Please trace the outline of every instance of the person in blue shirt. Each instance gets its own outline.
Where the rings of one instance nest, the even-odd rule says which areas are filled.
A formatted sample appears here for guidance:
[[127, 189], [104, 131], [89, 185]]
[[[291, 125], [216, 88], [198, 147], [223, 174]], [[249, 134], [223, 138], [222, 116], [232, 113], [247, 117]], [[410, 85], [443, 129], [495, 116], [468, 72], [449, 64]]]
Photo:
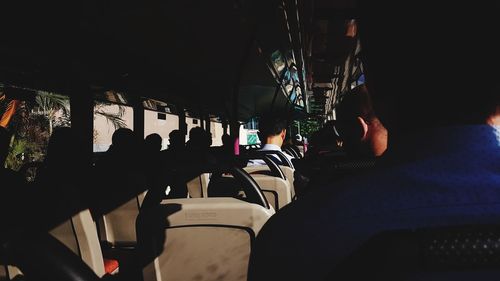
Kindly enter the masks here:
[[387, 1], [364, 1], [359, 17], [359, 30], [366, 73], [366, 82], [379, 118], [388, 131], [388, 148], [376, 169], [312, 191], [283, 208], [267, 222], [259, 234], [252, 253], [249, 270], [249, 280], [326, 280], [340, 263], [371, 238], [386, 231], [435, 227], [485, 224], [498, 224], [500, 217], [500, 85], [488, 83], [498, 77], [498, 64], [498, 10], [494, 2], [485, 6], [454, 3], [452, 8], [439, 9], [439, 4], [426, 5], [419, 2], [421, 9], [416, 8], [395, 10]]

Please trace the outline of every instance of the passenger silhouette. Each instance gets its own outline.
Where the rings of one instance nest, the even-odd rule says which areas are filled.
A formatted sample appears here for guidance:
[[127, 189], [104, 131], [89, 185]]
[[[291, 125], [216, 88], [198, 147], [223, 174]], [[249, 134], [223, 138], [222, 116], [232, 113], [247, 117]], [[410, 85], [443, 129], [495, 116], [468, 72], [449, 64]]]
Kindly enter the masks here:
[[173, 151], [178, 150], [184, 150], [185, 148], [185, 135], [179, 130], [174, 130], [169, 133], [169, 144], [168, 149]]
[[216, 158], [210, 150], [211, 140], [211, 134], [200, 127], [193, 127], [189, 133], [189, 139], [186, 145], [186, 151], [183, 158], [177, 160], [176, 164], [179, 168], [177, 170], [176, 177], [177, 189], [172, 196], [180, 196], [185, 197], [187, 194], [187, 188], [185, 192], [184, 190], [186, 183], [198, 176], [216, 162]]
[[158, 180], [162, 177], [162, 158], [160, 153], [162, 146], [162, 137], [158, 134], [154, 133], [147, 136], [144, 141], [144, 156], [144, 171], [146, 176], [148, 189], [152, 188], [158, 184]]
[[211, 147], [211, 151], [213, 154], [218, 160], [220, 162], [228, 163], [234, 156], [234, 138], [227, 134], [223, 134], [221, 138], [222, 142], [222, 145], [217, 147]]
[[[142, 153], [144, 147], [132, 130], [125, 128], [120, 128], [113, 133], [111, 146], [101, 159], [96, 165], [96, 171], [95, 175], [94, 194], [101, 194], [102, 200], [94, 200], [96, 203], [92, 208], [94, 215], [99, 215], [104, 214], [114, 209], [119, 206], [114, 202], [126, 202], [128, 198], [132, 198], [141, 192], [147, 189], [147, 183], [145, 174], [148, 166], [143, 164], [146, 159]], [[110, 198], [115, 198], [112, 203], [105, 201]]]
[[152, 153], [161, 151], [162, 145], [162, 139], [160, 135], [155, 133], [147, 136], [144, 141], [144, 147], [146, 152], [148, 153]]
[[204, 151], [208, 150], [211, 144], [211, 138], [208, 132], [206, 132], [203, 128], [199, 127], [195, 127], [190, 130], [189, 135], [189, 139], [186, 145], [186, 148], [190, 151], [198, 151], [196, 152]]
[[[410, 261], [403, 267], [387, 265], [375, 269], [382, 272], [366, 270], [366, 264], [355, 264], [355, 270], [349, 271], [347, 276], [340, 275], [340, 264], [364, 243], [377, 234], [396, 229], [416, 231], [420, 229], [466, 225], [497, 225], [500, 220], [499, 198], [500, 128], [500, 90], [496, 84], [483, 81], [496, 81], [499, 75], [498, 69], [489, 66], [499, 64], [498, 41], [494, 37], [498, 32], [498, 10], [493, 3], [469, 4], [454, 2], [453, 13], [442, 13], [450, 7], [432, 2], [433, 9], [418, 8], [394, 10], [391, 1], [363, 1], [364, 7], [360, 14], [359, 26], [367, 81], [377, 114], [389, 133], [388, 148], [376, 170], [335, 184], [328, 183], [287, 206], [270, 219], [260, 232], [251, 255], [249, 280], [345, 280], [392, 280], [400, 270], [411, 269], [405, 280], [425, 280], [418, 277], [418, 267], [421, 262]], [[498, 280], [498, 267], [494, 268], [487, 280]], [[385, 257], [384, 249], [368, 262], [378, 262], [377, 258]], [[440, 272], [441, 276], [428, 279], [450, 280], [457, 278], [444, 278], [446, 273]]]
[[47, 209], [54, 213], [51, 217], [57, 217], [57, 214], [74, 214], [81, 210], [86, 203], [86, 198], [82, 193], [85, 189], [84, 182], [88, 177], [80, 167], [80, 164], [75, 156], [75, 146], [76, 142], [71, 128], [67, 127], [61, 127], [54, 130], [49, 140], [46, 156], [41, 166], [38, 170], [34, 183], [34, 189], [44, 192], [44, 197], [47, 203]]
[[138, 146], [138, 142], [134, 133], [131, 129], [125, 128], [118, 128], [113, 134], [112, 139], [112, 143], [107, 152], [108, 158], [118, 157], [133, 156], [137, 153]]
[[227, 134], [223, 134], [221, 138], [222, 142], [222, 147], [221, 145], [222, 152], [226, 155], [234, 155], [234, 146], [235, 138], [232, 136]]
[[156, 177], [159, 188], [154, 196], [149, 196], [149, 198], [155, 198], [155, 202], [146, 202], [149, 206], [153, 206], [159, 203], [166, 195], [165, 190], [169, 188], [168, 198], [185, 198], [187, 195], [187, 189], [185, 181], [182, 178], [182, 172], [189, 167], [187, 159], [186, 160], [187, 155], [185, 143], [185, 136], [183, 132], [179, 130], [174, 130], [169, 133], [169, 147], [165, 150], [161, 151], [160, 155], [161, 159], [160, 166], [161, 173]]

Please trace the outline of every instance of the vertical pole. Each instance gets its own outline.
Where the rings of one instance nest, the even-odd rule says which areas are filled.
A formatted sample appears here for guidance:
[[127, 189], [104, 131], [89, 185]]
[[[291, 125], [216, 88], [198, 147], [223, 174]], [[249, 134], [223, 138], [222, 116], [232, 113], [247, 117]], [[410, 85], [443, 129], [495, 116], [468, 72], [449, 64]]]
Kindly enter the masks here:
[[211, 128], [211, 123], [210, 116], [208, 113], [205, 117], [205, 130], [208, 132], [210, 132]]
[[235, 142], [234, 143], [234, 155], [239, 155], [239, 123], [237, 122], [231, 122], [230, 131], [231, 131], [230, 135], [233, 137], [234, 137]]
[[93, 110], [94, 106], [93, 99], [93, 93], [88, 89], [79, 89], [70, 95], [71, 123], [72, 130], [76, 137], [75, 149], [78, 153], [74, 156], [80, 159], [79, 160], [74, 163], [81, 163], [83, 167], [91, 167], [93, 155]]
[[227, 134], [228, 132], [228, 123], [227, 119], [224, 118], [222, 121], [223, 134]]
[[239, 147], [240, 142], [239, 141], [239, 129], [240, 125], [238, 121], [238, 117], [239, 95], [239, 82], [237, 87], [236, 85], [233, 94], [233, 110], [230, 122], [230, 135], [233, 137], [234, 141], [234, 155], [238, 155], [240, 154]]
[[214, 140], [214, 136], [215, 138], [216, 136], [211, 134], [211, 125], [210, 114], [207, 113], [205, 117], [205, 128], [206, 132], [210, 134], [211, 138], [211, 140], [210, 144], [212, 145]]
[[200, 120], [200, 123], [198, 123], [200, 127], [204, 130], [205, 130], [205, 119], [203, 119], [203, 114], [200, 114], [198, 120]]
[[187, 134], [187, 127], [185, 111], [183, 106], [181, 105], [178, 106], [178, 111], [177, 113], [179, 118], [178, 119], [178, 127], [179, 129], [183, 134], [185, 137]]
[[145, 136], [145, 117], [144, 108], [142, 103], [142, 99], [139, 97], [135, 97], [132, 99], [133, 109], [133, 120], [134, 132], [138, 139], [140, 140], [144, 140]]

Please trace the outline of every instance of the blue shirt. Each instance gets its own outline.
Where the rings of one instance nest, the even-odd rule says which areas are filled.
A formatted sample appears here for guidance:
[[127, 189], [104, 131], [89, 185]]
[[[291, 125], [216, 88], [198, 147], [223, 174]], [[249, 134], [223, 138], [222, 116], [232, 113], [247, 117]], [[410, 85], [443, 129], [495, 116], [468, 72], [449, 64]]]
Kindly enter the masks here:
[[365, 174], [315, 190], [283, 208], [268, 221], [258, 236], [255, 249], [252, 253], [252, 264], [249, 272], [250, 280], [322, 280], [334, 265], [351, 253], [369, 238], [382, 231], [437, 226], [490, 223], [498, 224], [500, 220], [500, 128], [486, 125], [442, 128], [419, 132], [390, 145], [391, 150], [384, 155], [382, 167]]

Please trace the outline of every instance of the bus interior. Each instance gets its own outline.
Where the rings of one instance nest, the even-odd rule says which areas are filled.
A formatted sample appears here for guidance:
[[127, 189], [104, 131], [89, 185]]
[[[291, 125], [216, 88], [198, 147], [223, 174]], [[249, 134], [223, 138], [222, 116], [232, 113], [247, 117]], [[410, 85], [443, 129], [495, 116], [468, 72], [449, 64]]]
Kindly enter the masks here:
[[[282, 209], [306, 196], [308, 184], [323, 184], [376, 168], [378, 158], [347, 158], [337, 124], [337, 109], [348, 95], [365, 84], [365, 65], [360, 37], [358, 0], [292, 0], [132, 1], [96, 1], [4, 1], [0, 6], [3, 13], [0, 19], [0, 125], [9, 131], [9, 148], [1, 181], [0, 280], [123, 280], [146, 281], [177, 280], [252, 280], [248, 275], [250, 258], [261, 228]], [[287, 116], [288, 122], [282, 151], [262, 151], [266, 139], [259, 136], [259, 117], [270, 112]], [[480, 236], [467, 236], [488, 247], [500, 237], [498, 225], [492, 229], [479, 227]], [[500, 250], [491, 249], [487, 266], [500, 271]], [[442, 234], [431, 242], [436, 247], [453, 247]], [[176, 140], [193, 146], [189, 152], [173, 150]], [[193, 140], [197, 135], [209, 148], [201, 150]], [[426, 252], [429, 261], [440, 258]], [[406, 232], [388, 243], [395, 241], [410, 234]], [[260, 161], [258, 165], [247, 165], [250, 161]]]

